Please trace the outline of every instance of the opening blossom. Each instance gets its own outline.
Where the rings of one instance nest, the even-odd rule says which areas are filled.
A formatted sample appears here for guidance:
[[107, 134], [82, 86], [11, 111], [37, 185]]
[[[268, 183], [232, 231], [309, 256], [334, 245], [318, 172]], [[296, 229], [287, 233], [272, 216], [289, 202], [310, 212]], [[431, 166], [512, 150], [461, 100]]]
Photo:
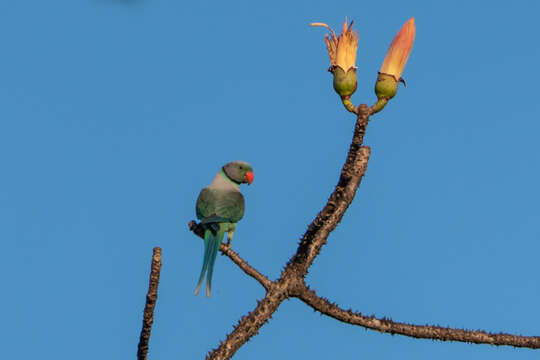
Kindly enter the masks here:
[[343, 24], [343, 29], [341, 34], [337, 37], [333, 29], [326, 24], [317, 22], [309, 24], [312, 26], [319, 26], [324, 27], [331, 31], [331, 37], [327, 33], [324, 38], [329, 53], [330, 61], [332, 66], [338, 66], [345, 72], [352, 68], [356, 69], [355, 63], [358, 46], [358, 42], [359, 36], [356, 30], [352, 30], [353, 20], [348, 26], [346, 20]]
[[334, 30], [324, 23], [315, 22], [310, 24], [312, 26], [319, 26], [327, 28], [331, 33], [330, 37], [327, 33], [324, 40], [326, 44], [331, 64], [329, 70], [334, 76], [333, 86], [336, 92], [344, 99], [349, 99], [351, 95], [355, 92], [357, 85], [356, 67], [355, 65], [358, 46], [358, 34], [356, 30], [352, 30], [353, 20], [348, 26], [346, 20], [343, 24], [342, 33], [337, 37]]

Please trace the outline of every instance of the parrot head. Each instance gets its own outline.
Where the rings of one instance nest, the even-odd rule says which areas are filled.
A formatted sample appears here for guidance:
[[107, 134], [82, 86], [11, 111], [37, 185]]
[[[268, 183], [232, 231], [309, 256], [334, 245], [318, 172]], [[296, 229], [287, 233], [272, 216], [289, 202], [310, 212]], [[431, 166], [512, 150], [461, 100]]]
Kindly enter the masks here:
[[252, 168], [250, 164], [246, 162], [242, 161], [232, 161], [223, 166], [223, 170], [228, 177], [234, 181], [238, 183], [245, 183], [252, 184], [254, 177], [254, 173]]

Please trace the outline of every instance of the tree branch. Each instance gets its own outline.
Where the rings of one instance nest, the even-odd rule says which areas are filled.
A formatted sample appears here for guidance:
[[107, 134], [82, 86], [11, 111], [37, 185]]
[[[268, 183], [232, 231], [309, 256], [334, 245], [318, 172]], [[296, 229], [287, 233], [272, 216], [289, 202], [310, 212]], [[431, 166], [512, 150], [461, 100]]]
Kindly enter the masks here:
[[[268, 278], [250, 265], [244, 260], [234, 251], [228, 246], [221, 244], [220, 246], [220, 250], [222, 254], [227, 256], [236, 264], [248, 275], [255, 279], [268, 291], [272, 283]], [[199, 224], [192, 220], [188, 224], [188, 226], [192, 232], [194, 232], [198, 236], [204, 239], [204, 228]]]
[[478, 330], [474, 331], [468, 330], [426, 325], [417, 325], [395, 322], [386, 318], [378, 319], [373, 316], [365, 316], [360, 313], [342, 309], [337, 305], [330, 302], [326, 299], [318, 296], [315, 292], [305, 285], [297, 297], [315, 310], [321, 313], [343, 322], [364, 327], [370, 329], [385, 333], [396, 334], [417, 338], [430, 339], [444, 341], [456, 341], [480, 344], [503, 345], [536, 349], [540, 348], [540, 337], [526, 336], [522, 336], [500, 333], [496, 334]]
[[161, 256], [161, 247], [154, 247], [151, 268], [148, 292], [147, 291], [146, 302], [143, 317], [143, 324], [138, 345], [137, 358], [139, 360], [146, 360], [149, 347], [149, 343], [153, 321], [153, 315], [157, 300], [157, 294], [159, 282], [161, 266], [162, 265]]
[[[207, 355], [207, 359], [230, 359], [240, 347], [259, 331], [286, 298], [297, 297], [315, 310], [341, 321], [381, 332], [435, 340], [469, 342], [481, 344], [504, 345], [536, 349], [540, 347], [540, 337], [519, 336], [501, 333], [497, 334], [427, 325], [414, 325], [395, 322], [387, 318], [378, 319], [373, 316], [364, 316], [360, 313], [342, 309], [338, 306], [319, 296], [304, 283], [304, 278], [313, 262], [326, 242], [329, 235], [338, 225], [352, 201], [366, 171], [370, 155], [370, 148], [362, 145], [369, 118], [373, 111], [364, 104], [357, 107], [358, 116], [352, 141], [346, 161], [342, 169], [338, 183], [325, 206], [309, 226], [300, 243], [296, 252], [288, 262], [279, 279], [271, 281], [252, 267], [230, 248], [221, 244], [220, 251], [228, 256], [246, 273], [261, 283], [267, 291], [266, 295], [248, 315], [242, 317], [234, 329], [219, 346]], [[192, 220], [189, 224], [190, 230], [200, 237], [204, 237], [204, 228]]]
[[268, 321], [284, 299], [295, 296], [302, 289], [303, 279], [308, 269], [324, 244], [329, 234], [337, 226], [353, 199], [362, 178], [366, 170], [370, 152], [370, 148], [362, 146], [363, 140], [371, 111], [365, 104], [359, 106], [359, 112], [352, 141], [346, 161], [343, 167], [339, 181], [325, 206], [308, 228], [296, 252], [283, 271], [280, 278], [272, 283], [266, 295], [252, 312], [242, 318], [234, 329], [218, 347], [208, 354], [207, 359], [230, 359], [240, 347], [246, 343], [251, 337], [258, 333], [259, 329]]

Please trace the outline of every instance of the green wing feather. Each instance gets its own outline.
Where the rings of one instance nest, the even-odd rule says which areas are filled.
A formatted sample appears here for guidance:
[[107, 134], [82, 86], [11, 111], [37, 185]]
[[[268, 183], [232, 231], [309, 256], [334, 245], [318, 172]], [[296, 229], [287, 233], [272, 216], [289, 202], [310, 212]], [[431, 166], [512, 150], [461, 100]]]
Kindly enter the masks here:
[[197, 218], [205, 223], [214, 222], [229, 222], [236, 223], [243, 217], [245, 204], [243, 195], [237, 191], [232, 191], [216, 189], [211, 189], [207, 187], [203, 189], [199, 195], [197, 202], [196, 209]]

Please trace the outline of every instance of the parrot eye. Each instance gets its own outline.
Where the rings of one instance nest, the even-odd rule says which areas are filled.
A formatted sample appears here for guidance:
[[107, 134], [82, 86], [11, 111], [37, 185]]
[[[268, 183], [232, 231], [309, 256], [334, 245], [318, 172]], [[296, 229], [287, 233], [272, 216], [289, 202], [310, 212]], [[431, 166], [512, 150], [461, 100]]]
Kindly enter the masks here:
[[243, 166], [239, 166], [239, 169], [242, 170], [243, 168]]

